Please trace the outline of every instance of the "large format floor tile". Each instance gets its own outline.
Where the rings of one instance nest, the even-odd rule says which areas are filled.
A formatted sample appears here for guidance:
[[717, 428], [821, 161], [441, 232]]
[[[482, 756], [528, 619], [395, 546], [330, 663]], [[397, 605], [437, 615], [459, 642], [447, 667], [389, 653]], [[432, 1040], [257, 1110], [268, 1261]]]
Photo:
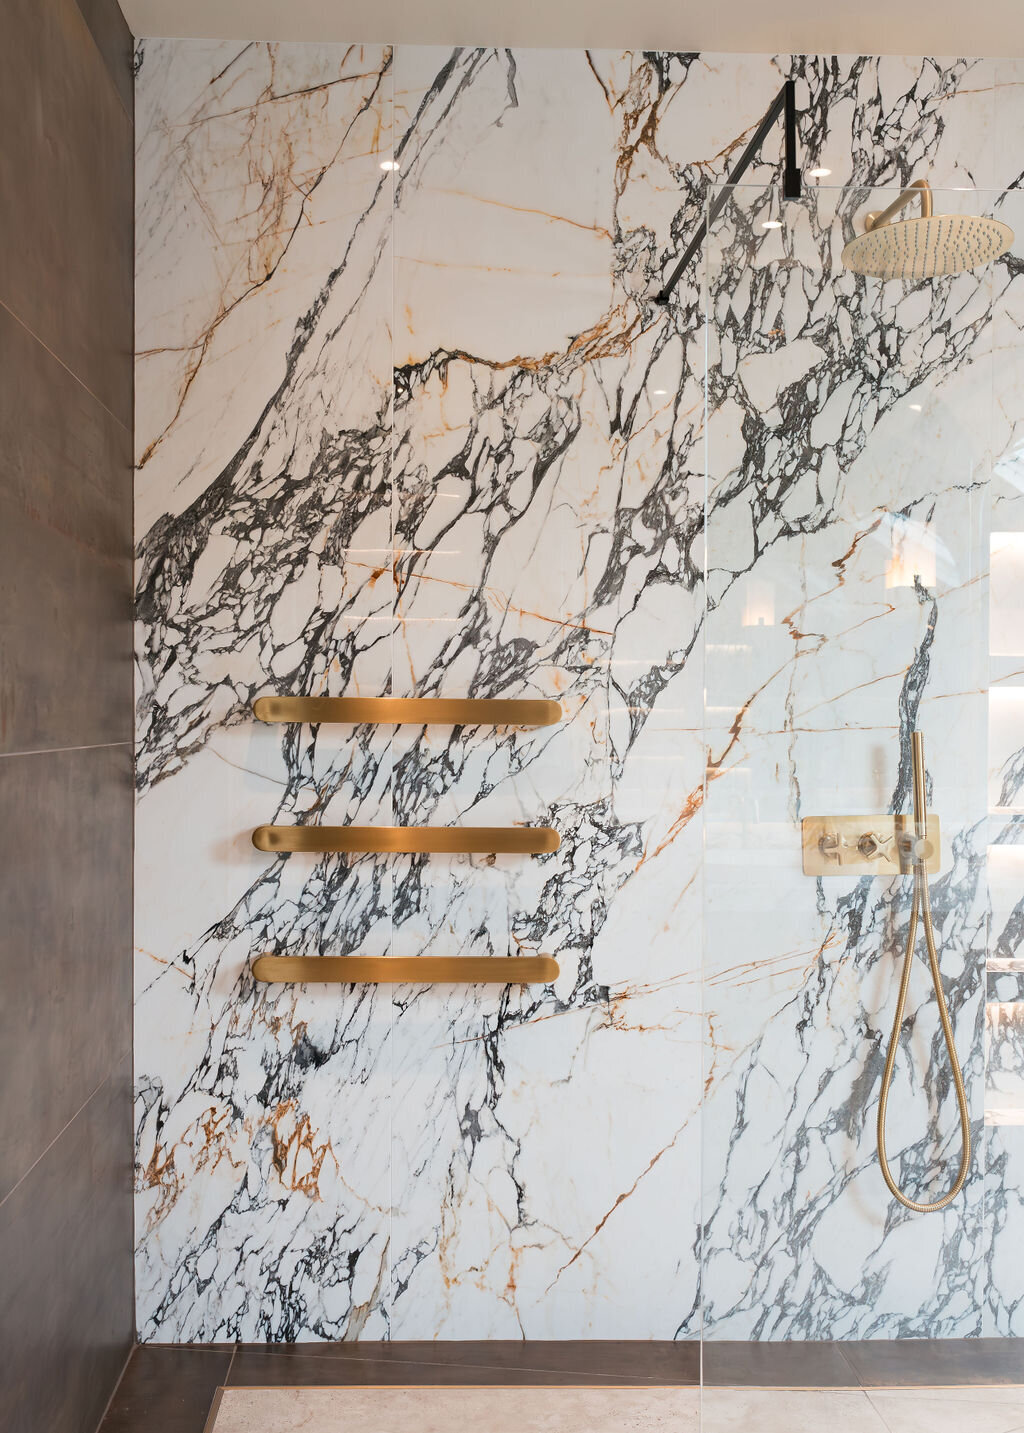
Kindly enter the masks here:
[[[608, 1428], [702, 1433], [962, 1433], [1024, 1433], [1024, 1386], [970, 1386], [912, 1389], [748, 1386], [708, 1387], [625, 1384], [595, 1370], [597, 1348], [602, 1348], [604, 1366], [611, 1370], [623, 1363], [649, 1373], [666, 1351], [609, 1343], [592, 1346], [525, 1341], [521, 1346], [456, 1343], [142, 1346], [136, 1350], [100, 1433], [274, 1433], [302, 1429], [304, 1433], [385, 1433], [402, 1426], [418, 1433], [458, 1430], [468, 1421], [489, 1433], [581, 1433]], [[765, 1374], [756, 1364], [749, 1376]], [[829, 1376], [828, 1360], [818, 1366]]]
[[[699, 1383], [701, 1350], [699, 1342], [644, 1340], [519, 1340], [409, 1340], [276, 1344], [243, 1343], [238, 1346], [238, 1356], [270, 1356], [278, 1360], [286, 1358], [342, 1360], [361, 1363], [368, 1361], [438, 1368], [457, 1366], [465, 1372], [474, 1368], [486, 1369], [493, 1375], [486, 1382], [542, 1382], [530, 1375], [545, 1372], [565, 1375], [565, 1382], [578, 1383], [615, 1381], [625, 1383], [640, 1381], [677, 1386]], [[468, 1383], [476, 1380], [464, 1376], [453, 1381]]]
[[199, 1347], [144, 1346], [136, 1348], [103, 1420], [100, 1433], [173, 1433], [202, 1433], [210, 1408], [219, 1386], [225, 1383], [234, 1353], [230, 1345]]
[[698, 1392], [691, 1389], [546, 1389], [507, 1388], [478, 1389], [226, 1389], [220, 1398], [212, 1433], [312, 1433], [387, 1433], [400, 1428], [422, 1433], [450, 1433], [457, 1428], [485, 1429], [487, 1433], [628, 1433], [699, 1433]]
[[882, 1417], [889, 1433], [967, 1433], [1020, 1433], [1024, 1428], [1024, 1389], [973, 1389], [873, 1391], [869, 1395], [872, 1403]]
[[709, 1340], [704, 1343], [702, 1351], [702, 1381], [706, 1387], [783, 1388], [859, 1388], [860, 1380], [843, 1353], [843, 1344], [837, 1341], [800, 1341], [778, 1342], [719, 1341]]
[[498, 1386], [509, 1384], [540, 1386], [623, 1385], [650, 1386], [655, 1380], [629, 1379], [619, 1375], [540, 1368], [523, 1368], [516, 1370], [476, 1363], [460, 1365], [441, 1360], [403, 1361], [383, 1355], [354, 1359], [302, 1353], [298, 1345], [293, 1352], [257, 1352], [241, 1349], [236, 1353], [229, 1382], [237, 1386], [278, 1387], [291, 1384], [308, 1387], [465, 1385]]
[[706, 1389], [703, 1394], [700, 1433], [825, 1433], [888, 1433], [884, 1420], [862, 1391], [755, 1389]]
[[988, 1388], [998, 1385], [1024, 1385], [1024, 1340], [1017, 1338], [915, 1339], [876, 1339], [868, 1341], [852, 1340], [838, 1345], [856, 1374], [856, 1380], [864, 1387], [890, 1389], [938, 1386], [976, 1385]]

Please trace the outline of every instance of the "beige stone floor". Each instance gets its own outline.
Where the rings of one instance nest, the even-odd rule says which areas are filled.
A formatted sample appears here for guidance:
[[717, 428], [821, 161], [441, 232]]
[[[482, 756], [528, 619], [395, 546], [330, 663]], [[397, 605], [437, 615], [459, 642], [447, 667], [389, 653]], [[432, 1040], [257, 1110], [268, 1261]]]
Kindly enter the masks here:
[[421, 1387], [337, 1388], [230, 1388], [223, 1391], [208, 1424], [208, 1433], [657, 1433], [658, 1429], [675, 1433], [1024, 1433], [1024, 1387], [849, 1391], [845, 1390], [726, 1389], [621, 1388]]

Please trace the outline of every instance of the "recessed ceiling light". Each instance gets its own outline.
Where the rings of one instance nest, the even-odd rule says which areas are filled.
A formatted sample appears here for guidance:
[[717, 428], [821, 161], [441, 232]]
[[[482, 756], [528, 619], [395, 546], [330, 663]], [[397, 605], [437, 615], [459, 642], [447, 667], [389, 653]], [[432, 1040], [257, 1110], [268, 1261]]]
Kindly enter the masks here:
[[399, 168], [398, 162], [394, 160], [386, 160], [381, 162], [380, 167], [382, 170], [389, 171], [393, 171]]
[[667, 396], [667, 390], [662, 389], [653, 390], [653, 396]]
[[765, 220], [762, 224], [763, 229], [781, 229], [783, 226], [781, 221], [775, 220]]
[[918, 412], [922, 411], [922, 405], [920, 404], [913, 403], [909, 405], [911, 410]]
[[832, 171], [826, 167], [818, 167], [808, 171], [810, 176], [810, 177], [821, 178], [831, 175]]

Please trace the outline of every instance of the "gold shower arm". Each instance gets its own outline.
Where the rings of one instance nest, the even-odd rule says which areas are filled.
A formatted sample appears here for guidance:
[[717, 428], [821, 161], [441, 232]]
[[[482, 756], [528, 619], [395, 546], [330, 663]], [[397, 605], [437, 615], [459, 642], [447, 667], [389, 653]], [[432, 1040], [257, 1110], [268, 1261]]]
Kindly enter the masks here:
[[932, 218], [932, 196], [929, 184], [927, 179], [919, 179], [912, 182], [895, 200], [882, 210], [870, 212], [865, 219], [866, 232], [876, 229], [889, 222], [920, 194], [922, 218]]

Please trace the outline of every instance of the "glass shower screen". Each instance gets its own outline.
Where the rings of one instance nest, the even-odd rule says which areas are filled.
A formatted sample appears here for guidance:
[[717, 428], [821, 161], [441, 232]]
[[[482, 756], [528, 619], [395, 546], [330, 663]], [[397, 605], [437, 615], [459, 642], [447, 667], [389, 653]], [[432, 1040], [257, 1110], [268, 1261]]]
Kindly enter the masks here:
[[[1018, 239], [1008, 256], [960, 275], [909, 281], [859, 277], [842, 265], [843, 245], [900, 191], [809, 189], [799, 202], [762, 187], [731, 189], [706, 241], [706, 739], [701, 1304], [704, 1388], [702, 1427], [709, 1433], [735, 1428], [739, 1398], [753, 1427], [761, 1401], [790, 1427], [870, 1428], [888, 1389], [1012, 1380], [999, 1358], [1024, 1330], [1024, 1267], [1015, 1253], [1024, 1232], [1023, 950], [1024, 868], [1020, 787], [1024, 770], [1024, 467]], [[880, 1170], [875, 1122], [911, 914], [910, 853], [913, 731], [922, 732], [932, 853], [928, 882], [937, 952], [970, 1114], [972, 1156], [964, 1189], [939, 1212], [916, 1213], [893, 1198]], [[893, 1181], [917, 1203], [937, 1202], [955, 1181], [962, 1148], [955, 1085], [920, 922], [888, 1113], [887, 1144]], [[1021, 196], [960, 191], [934, 192], [934, 213], [993, 215], [1024, 235]]]

